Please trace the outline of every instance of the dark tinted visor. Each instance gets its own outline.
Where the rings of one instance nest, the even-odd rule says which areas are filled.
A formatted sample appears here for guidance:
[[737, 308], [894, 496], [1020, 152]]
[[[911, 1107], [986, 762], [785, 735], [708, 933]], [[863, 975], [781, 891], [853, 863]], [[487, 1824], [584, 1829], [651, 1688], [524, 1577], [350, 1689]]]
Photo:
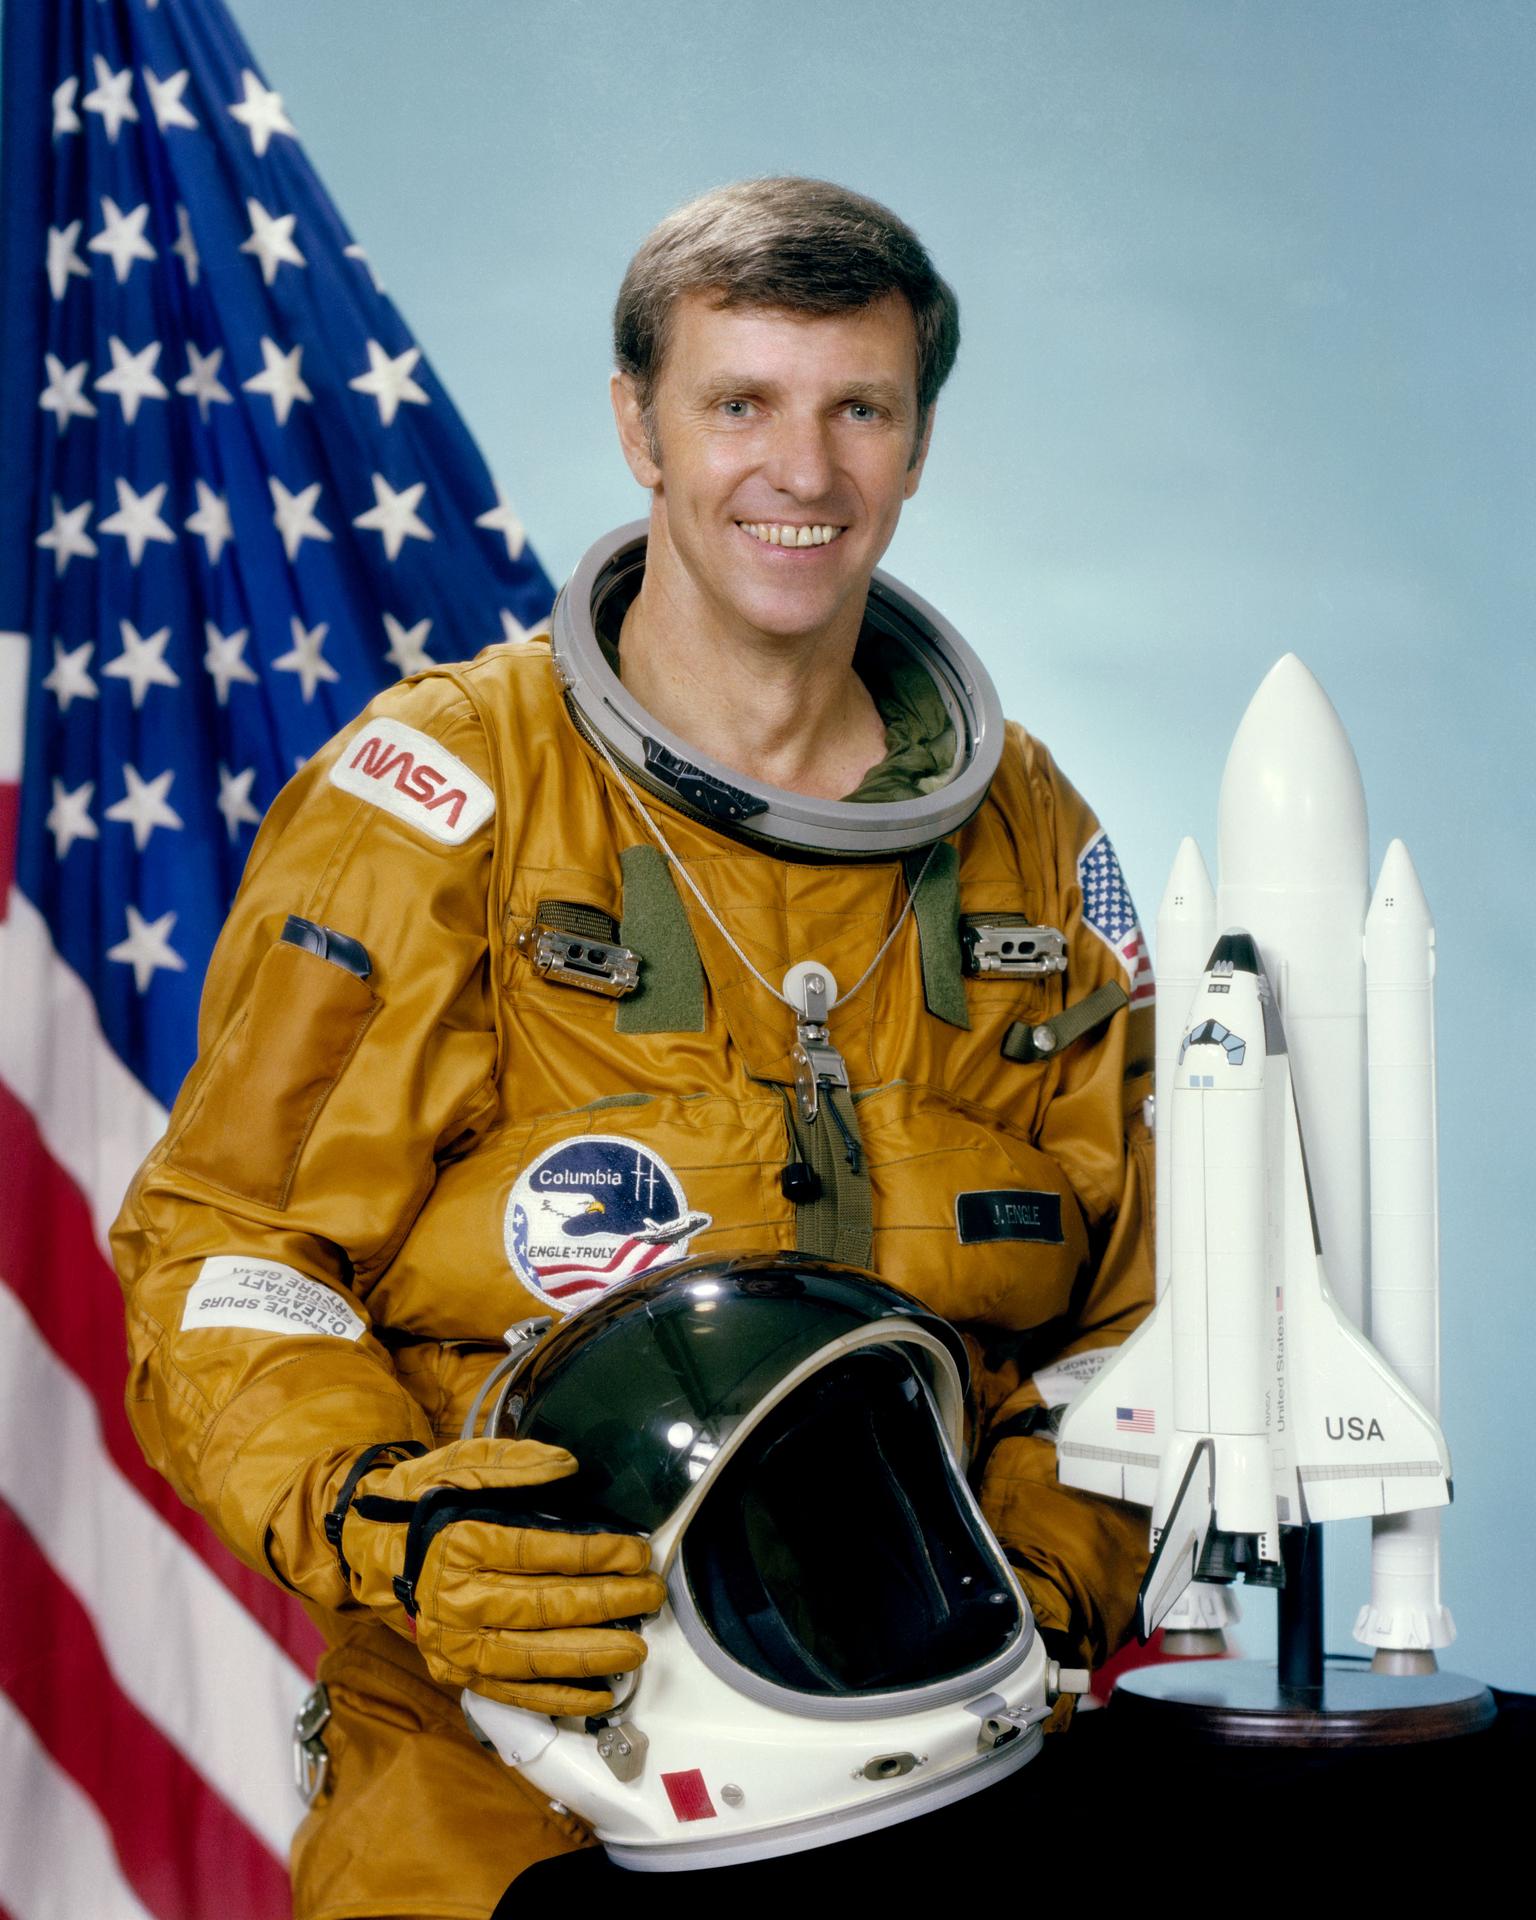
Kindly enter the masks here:
[[1002, 1653], [1021, 1627], [1021, 1610], [993, 1543], [961, 1489], [928, 1397], [906, 1351], [889, 1348], [861, 1351], [834, 1362], [786, 1396], [734, 1454], [688, 1527], [682, 1544], [682, 1570], [701, 1624], [733, 1661], [776, 1686], [822, 1697], [904, 1691], [974, 1670]]
[[542, 1343], [517, 1383], [494, 1430], [567, 1448], [579, 1462], [579, 1474], [557, 1487], [560, 1509], [627, 1530], [654, 1531], [667, 1520], [728, 1439], [794, 1369], [840, 1337], [893, 1318], [917, 1322], [950, 1348], [963, 1383], [968, 1373], [963, 1345], [948, 1324], [910, 1297], [856, 1270], [773, 1255], [723, 1261], [704, 1259], [680, 1263], [655, 1276], [627, 1283], [572, 1317]]

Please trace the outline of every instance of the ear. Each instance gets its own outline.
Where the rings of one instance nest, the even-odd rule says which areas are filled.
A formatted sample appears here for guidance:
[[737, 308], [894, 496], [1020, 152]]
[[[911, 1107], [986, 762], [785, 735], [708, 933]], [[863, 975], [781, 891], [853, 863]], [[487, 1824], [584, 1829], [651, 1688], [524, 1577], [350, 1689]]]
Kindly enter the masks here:
[[633, 375], [616, 371], [611, 378], [611, 397], [618, 434], [625, 459], [634, 477], [642, 487], [652, 491], [661, 484], [661, 469], [654, 457], [652, 436], [641, 405]]
[[903, 498], [910, 500], [918, 489], [931, 441], [936, 409], [935, 405], [930, 405], [924, 420], [915, 455], [906, 476]]

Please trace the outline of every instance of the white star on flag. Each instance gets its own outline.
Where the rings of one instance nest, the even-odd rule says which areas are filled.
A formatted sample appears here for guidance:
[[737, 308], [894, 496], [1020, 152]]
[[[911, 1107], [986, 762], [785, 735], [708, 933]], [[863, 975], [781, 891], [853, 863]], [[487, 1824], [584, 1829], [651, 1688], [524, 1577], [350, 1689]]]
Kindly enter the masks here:
[[231, 683], [259, 684], [259, 675], [243, 657], [250, 630], [243, 628], [226, 636], [212, 620], [205, 621], [206, 652], [202, 663], [214, 680], [218, 705], [227, 706]]
[[257, 199], [249, 198], [246, 204], [252, 227], [251, 237], [241, 244], [240, 251], [257, 255], [265, 284], [270, 287], [274, 282], [280, 265], [286, 263], [303, 268], [308, 263], [292, 238], [297, 216], [290, 214], [271, 216]]
[[430, 541], [435, 538], [433, 531], [417, 516], [415, 509], [427, 490], [423, 482], [397, 491], [377, 472], [371, 476], [377, 505], [353, 519], [353, 525], [361, 529], [378, 531], [383, 539], [386, 557], [391, 563], [396, 559], [407, 537]]
[[209, 408], [212, 403], [232, 403], [232, 396], [218, 378], [224, 347], [215, 348], [205, 355], [189, 339], [186, 343], [189, 372], [176, 382], [176, 392], [195, 397], [201, 418], [206, 422], [209, 417]]
[[285, 355], [269, 337], [262, 336], [261, 347], [264, 363], [263, 371], [242, 382], [242, 390], [269, 395], [272, 401], [278, 425], [285, 426], [295, 401], [312, 402], [313, 395], [301, 376], [302, 345], [294, 347]]
[[475, 518], [477, 527], [500, 533], [504, 536], [509, 559], [515, 562], [520, 558], [526, 542], [526, 534], [523, 524], [498, 490], [496, 507]]
[[298, 617], [292, 616], [290, 624], [294, 644], [290, 651], [271, 662], [274, 669], [297, 674], [300, 680], [302, 698], [307, 705], [311, 700], [320, 681], [335, 682], [341, 678], [335, 668], [323, 658], [321, 653], [328, 630], [328, 623], [320, 623], [311, 629], [306, 629]]
[[128, 824], [132, 831], [136, 849], [142, 852], [156, 826], [180, 831], [184, 824], [178, 813], [168, 804], [166, 796], [174, 779], [174, 769], [168, 769], [150, 781], [145, 781], [131, 764], [124, 763], [123, 771], [127, 790], [124, 797], [106, 810], [105, 819]]
[[123, 341], [113, 334], [108, 343], [113, 365], [110, 371], [98, 377], [94, 383], [96, 390], [114, 395], [121, 404], [125, 423], [132, 425], [142, 402], [145, 398], [166, 399], [169, 391], [153, 370], [161, 351], [161, 342], [152, 342], [137, 353], [131, 353]]
[[54, 665], [41, 683], [44, 689], [53, 693], [58, 701], [61, 712], [67, 712], [74, 698], [94, 699], [98, 698], [98, 688], [88, 669], [95, 647], [94, 643], [86, 642], [70, 650], [65, 649], [61, 640], [54, 638]]
[[178, 231], [178, 237], [171, 250], [182, 258], [189, 283], [192, 287], [198, 285], [200, 272], [200, 257], [185, 206], [178, 202], [176, 208]]
[[431, 618], [424, 618], [408, 629], [392, 614], [385, 612], [382, 620], [391, 643], [385, 656], [403, 677], [426, 670], [435, 664], [426, 650], [426, 641], [432, 625]]
[[384, 288], [365, 250], [361, 245], [354, 242], [343, 248], [343, 257], [360, 262], [366, 266], [375, 292], [383, 294]]
[[61, 435], [66, 432], [72, 417], [94, 417], [98, 409], [84, 396], [82, 388], [90, 367], [87, 360], [67, 369], [53, 353], [45, 353], [45, 362], [50, 381], [39, 397], [39, 406], [56, 414], [58, 429]]
[[233, 118], [245, 125], [250, 135], [255, 156], [264, 157], [271, 138], [276, 134], [296, 137], [296, 129], [284, 114], [281, 95], [265, 88], [253, 72], [248, 69], [242, 71], [244, 101], [230, 105], [228, 110]]
[[133, 707], [139, 710], [152, 684], [173, 688], [180, 686], [179, 677], [164, 659], [164, 653], [171, 636], [171, 629], [167, 625], [145, 639], [130, 620], [120, 618], [119, 625], [123, 646], [123, 652], [102, 668], [103, 676], [125, 679], [130, 683]]
[[500, 611], [503, 641], [513, 643], [525, 639], [528, 631], [509, 609], [503, 607]]
[[195, 482], [199, 508], [185, 520], [185, 528], [203, 540], [210, 566], [216, 566], [224, 546], [234, 539], [232, 523], [227, 501], [199, 477]]
[[96, 543], [83, 531], [93, 510], [93, 503], [87, 501], [72, 509], [65, 509], [58, 495], [52, 497], [53, 524], [50, 530], [36, 537], [36, 545], [54, 552], [56, 575], [63, 575], [72, 556], [93, 557], [97, 554]]
[[124, 940], [108, 950], [107, 959], [133, 966], [137, 990], [141, 994], [146, 992], [155, 972], [164, 969], [184, 972], [186, 963], [169, 945], [169, 936], [178, 917], [173, 910], [148, 923], [131, 903], [126, 909], [129, 934]]
[[369, 371], [350, 380], [349, 388], [376, 398], [382, 425], [391, 425], [402, 402], [425, 405], [430, 403], [430, 397], [411, 376], [421, 356], [421, 348], [413, 346], [398, 356], [390, 357], [378, 341], [371, 339], [366, 342], [370, 365]]
[[167, 483], [160, 483], [142, 495], [137, 494], [125, 478], [117, 478], [115, 484], [119, 505], [117, 512], [99, 523], [99, 531], [123, 537], [126, 541], [131, 565], [139, 565], [148, 542], [175, 543], [176, 535], [158, 514], [167, 489]]
[[93, 57], [97, 85], [81, 102], [85, 110], [101, 115], [109, 141], [115, 145], [123, 121], [138, 122], [140, 115], [131, 98], [132, 70], [129, 66], [115, 74], [106, 60], [99, 54]]
[[90, 267], [79, 255], [77, 244], [83, 225], [82, 220], [75, 220], [63, 229], [49, 228], [47, 247], [47, 273], [52, 297], [56, 302], [63, 299], [71, 276], [90, 277]]
[[260, 825], [261, 815], [249, 798], [256, 771], [254, 766], [234, 775], [221, 763], [218, 768], [220, 791], [217, 806], [225, 820], [231, 842], [236, 841], [240, 824]]
[[78, 77], [71, 76], [65, 79], [52, 93], [53, 122], [52, 133], [54, 138], [81, 130], [82, 124], [74, 105], [79, 84]]
[[148, 202], [143, 203], [126, 215], [110, 196], [101, 196], [103, 227], [87, 244], [87, 249], [110, 256], [118, 284], [126, 281], [136, 260], [152, 261], [157, 257], [156, 250], [146, 237], [144, 230], [149, 214]]
[[46, 818], [45, 827], [54, 837], [56, 858], [62, 861], [76, 840], [99, 838], [99, 830], [88, 812], [94, 791], [94, 782], [87, 782], [72, 792], [67, 790], [62, 780], [54, 778], [52, 782], [53, 804]]
[[322, 490], [321, 482], [314, 483], [297, 494], [293, 494], [274, 476], [269, 476], [269, 488], [274, 504], [274, 523], [280, 533], [289, 563], [293, 562], [303, 540], [307, 538], [328, 542], [332, 541], [333, 535], [314, 515], [313, 510]]
[[185, 104], [182, 97], [190, 76], [188, 69], [181, 69], [162, 82], [149, 68], [140, 69], [148, 92], [158, 129], [163, 132], [173, 127], [197, 128], [199, 123]]

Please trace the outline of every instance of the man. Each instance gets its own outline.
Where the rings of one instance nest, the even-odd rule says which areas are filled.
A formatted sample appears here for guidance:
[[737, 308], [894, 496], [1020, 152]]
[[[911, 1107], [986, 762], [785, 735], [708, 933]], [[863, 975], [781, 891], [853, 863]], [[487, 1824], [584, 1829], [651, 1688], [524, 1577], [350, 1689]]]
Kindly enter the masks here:
[[1041, 749], [1000, 719], [975, 657], [919, 602], [871, 576], [923, 471], [938, 393], [959, 344], [956, 304], [913, 234], [882, 207], [827, 183], [784, 179], [721, 189], [666, 220], [632, 262], [616, 311], [615, 411], [626, 460], [652, 500], [648, 530], [599, 543], [556, 608], [553, 634], [392, 688], [283, 791], [263, 826], [206, 984], [200, 1059], [117, 1227], [135, 1361], [129, 1403], [145, 1451], [242, 1557], [298, 1592], [327, 1637], [325, 1777], [294, 1849], [298, 1914], [485, 1914], [522, 1865], [589, 1842], [582, 1826], [474, 1746], [455, 1707], [465, 1684], [544, 1714], [599, 1712], [645, 1648], [627, 1622], [663, 1604], [643, 1540], [499, 1524], [477, 1492], [542, 1486], [576, 1471], [571, 1456], [526, 1442], [458, 1438], [509, 1324], [578, 1307], [663, 1258], [795, 1248], [867, 1265], [959, 1324], [975, 1360], [981, 1497], [1054, 1651], [1098, 1660], [1124, 1635], [1144, 1553], [1140, 1517], [1056, 1486], [1048, 1413], [1139, 1320], [1149, 1299], [1150, 1156], [1133, 916], [1099, 826]]

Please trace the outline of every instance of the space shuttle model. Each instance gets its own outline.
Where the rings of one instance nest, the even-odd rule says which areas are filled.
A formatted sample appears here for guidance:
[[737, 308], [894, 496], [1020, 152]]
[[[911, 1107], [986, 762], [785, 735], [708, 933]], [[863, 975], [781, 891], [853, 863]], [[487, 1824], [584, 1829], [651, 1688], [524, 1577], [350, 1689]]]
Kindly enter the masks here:
[[[1372, 1515], [1374, 1590], [1355, 1627], [1379, 1660], [1432, 1661], [1454, 1631], [1439, 1598], [1438, 1509], [1451, 1499], [1450, 1460], [1437, 1419], [1438, 1231], [1434, 1195], [1433, 927], [1406, 850], [1394, 841], [1368, 906], [1364, 796], [1352, 750], [1327, 695], [1293, 655], [1266, 678], [1241, 724], [1225, 769], [1220, 807], [1221, 889], [1214, 891], [1194, 841], [1182, 844], [1159, 918], [1160, 1021], [1157, 1072], [1159, 1299], [1150, 1317], [1067, 1408], [1059, 1433], [1058, 1474], [1064, 1483], [1151, 1508], [1152, 1559], [1139, 1597], [1139, 1631], [1146, 1638], [1201, 1581], [1282, 1584], [1281, 1528]], [[1368, 1273], [1371, 1324], [1382, 1351], [1364, 1336]]]

